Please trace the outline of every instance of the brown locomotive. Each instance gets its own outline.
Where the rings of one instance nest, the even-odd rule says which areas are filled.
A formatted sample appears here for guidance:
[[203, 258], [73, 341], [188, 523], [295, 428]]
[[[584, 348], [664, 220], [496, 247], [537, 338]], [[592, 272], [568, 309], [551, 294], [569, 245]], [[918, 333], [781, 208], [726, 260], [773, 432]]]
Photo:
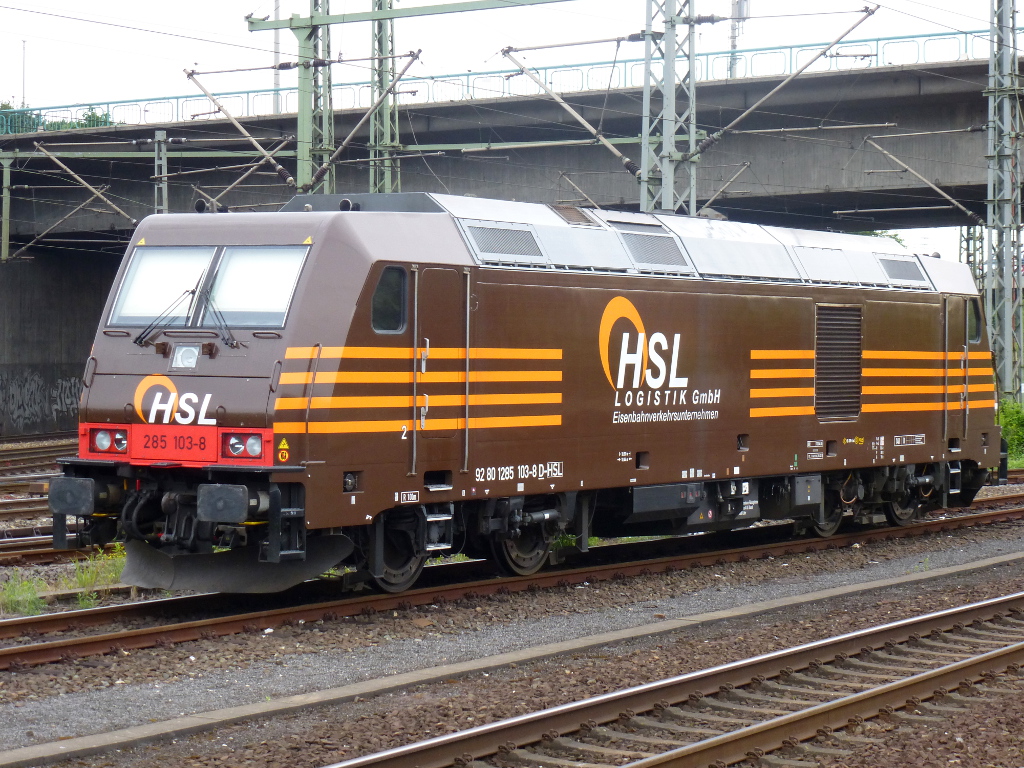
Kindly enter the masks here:
[[[969, 503], [1000, 458], [992, 364], [976, 289], [965, 266], [911, 254], [890, 240], [696, 219], [418, 194], [297, 197], [279, 213], [153, 216], [141, 223], [115, 282], [83, 378], [79, 453], [50, 487], [56, 547], [79, 546], [124, 537], [129, 556], [124, 578], [139, 585], [241, 591], [275, 591], [336, 566], [394, 592], [411, 586], [429, 556], [462, 551], [523, 575], [543, 567], [555, 537], [571, 535], [583, 550], [590, 536], [724, 530], [787, 517], [829, 536], [845, 518], [905, 525], [925, 509]], [[79, 533], [68, 534], [67, 518], [80, 519]]]

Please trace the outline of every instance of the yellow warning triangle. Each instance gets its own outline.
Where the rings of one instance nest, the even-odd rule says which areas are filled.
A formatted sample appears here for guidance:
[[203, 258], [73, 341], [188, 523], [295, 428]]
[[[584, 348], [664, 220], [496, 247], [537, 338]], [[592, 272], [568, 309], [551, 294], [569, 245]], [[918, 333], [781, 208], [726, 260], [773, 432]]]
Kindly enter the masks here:
[[145, 243], [145, 238], [141, 238], [137, 243], [138, 246], [143, 246], [147, 243]]
[[312, 242], [311, 235], [304, 240], [302, 244], [312, 244]]
[[288, 444], [286, 439], [282, 439], [278, 447], [280, 449], [278, 450], [286, 449], [284, 450], [289, 449], [289, 444]]

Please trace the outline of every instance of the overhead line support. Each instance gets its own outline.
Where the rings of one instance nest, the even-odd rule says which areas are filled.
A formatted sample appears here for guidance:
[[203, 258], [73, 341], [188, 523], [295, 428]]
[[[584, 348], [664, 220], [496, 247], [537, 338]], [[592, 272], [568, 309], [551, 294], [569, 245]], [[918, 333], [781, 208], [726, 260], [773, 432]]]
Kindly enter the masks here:
[[987, 95], [989, 112], [987, 205], [988, 257], [985, 262], [984, 296], [994, 358], [999, 398], [1020, 402], [1022, 395], [1022, 349], [1024, 345], [1021, 292], [1021, 214], [1020, 141], [1021, 121], [1019, 100], [1021, 95], [1017, 53], [1015, 0], [992, 0], [991, 46]]

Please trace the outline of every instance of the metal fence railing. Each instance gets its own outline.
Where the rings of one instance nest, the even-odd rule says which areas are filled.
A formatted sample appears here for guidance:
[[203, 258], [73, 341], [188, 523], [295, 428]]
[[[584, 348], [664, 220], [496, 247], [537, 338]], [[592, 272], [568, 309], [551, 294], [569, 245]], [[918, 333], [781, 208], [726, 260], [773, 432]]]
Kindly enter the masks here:
[[[206, 97], [189, 95], [20, 109], [0, 110], [0, 135], [115, 125], [135, 125], [200, 120], [218, 117], [216, 108]], [[883, 66], [984, 59], [989, 56], [990, 34], [988, 30], [863, 39], [838, 44], [830, 56], [817, 61], [808, 71], [836, 71]], [[513, 69], [427, 77], [405, 77], [400, 88], [399, 101], [405, 104], [455, 102], [464, 100], [536, 95], [542, 90], [526, 77], [517, 76]], [[800, 67], [826, 44], [821, 43], [798, 46], [759, 48], [698, 54], [696, 58], [696, 80], [727, 80], [731, 60], [735, 58], [737, 78], [787, 75]], [[537, 67], [545, 83], [555, 91], [566, 93], [643, 86], [644, 59], [630, 59]], [[217, 98], [237, 118], [274, 114], [275, 89], [218, 93]], [[338, 84], [331, 90], [335, 109], [368, 108], [371, 104], [370, 83]], [[292, 88], [279, 90], [282, 112], [297, 112], [297, 91]]]

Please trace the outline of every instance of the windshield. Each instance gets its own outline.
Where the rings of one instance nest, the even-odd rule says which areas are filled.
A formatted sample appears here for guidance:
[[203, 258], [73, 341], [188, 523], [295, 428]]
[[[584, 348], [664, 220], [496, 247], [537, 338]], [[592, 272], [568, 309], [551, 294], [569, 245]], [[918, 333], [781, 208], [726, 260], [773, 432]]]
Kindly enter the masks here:
[[160, 327], [282, 327], [303, 261], [308, 250], [307, 246], [246, 246], [212, 247], [143, 246], [135, 249], [110, 317], [110, 325], [145, 326], [159, 320]]
[[226, 247], [221, 258], [204, 317], [204, 325], [216, 324], [213, 311], [221, 314], [226, 325], [233, 327], [248, 326], [283, 326], [297, 277], [306, 251], [306, 247], [284, 246], [263, 246], [259, 247]]
[[111, 324], [124, 325], [145, 325], [152, 322], [164, 313], [166, 325], [177, 326], [185, 325], [193, 303], [191, 298], [183, 295], [198, 286], [216, 251], [214, 247], [138, 247], [135, 251], [111, 315]]

